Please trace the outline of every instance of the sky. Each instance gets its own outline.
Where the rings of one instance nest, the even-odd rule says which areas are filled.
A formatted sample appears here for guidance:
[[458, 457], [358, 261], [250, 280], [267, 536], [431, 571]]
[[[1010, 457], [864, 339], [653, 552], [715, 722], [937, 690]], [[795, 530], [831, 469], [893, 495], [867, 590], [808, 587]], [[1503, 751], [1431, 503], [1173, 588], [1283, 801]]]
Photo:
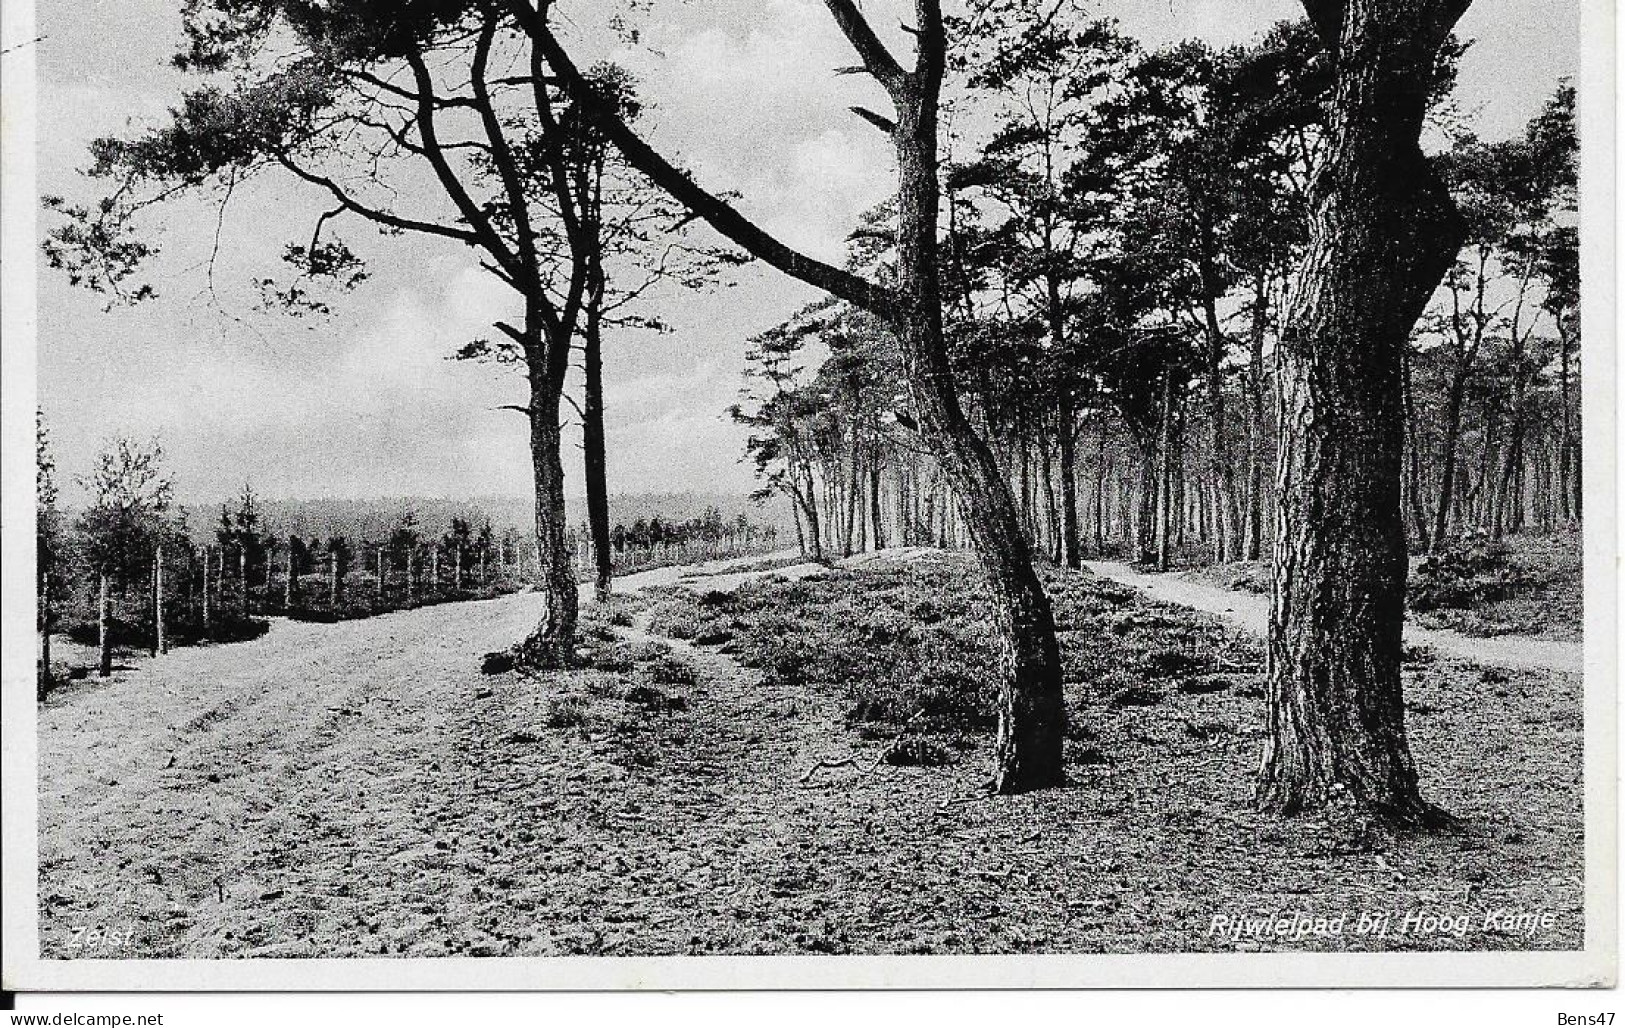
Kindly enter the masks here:
[[[268, 181], [239, 189], [222, 219], [213, 205], [187, 201], [165, 209], [151, 276], [160, 296], [133, 308], [104, 309], [106, 299], [72, 287], [39, 262], [39, 393], [68, 497], [106, 440], [120, 435], [160, 440], [182, 501], [208, 502], [234, 495], [247, 480], [263, 495], [281, 498], [524, 495], [531, 490], [523, 417], [499, 407], [523, 399], [522, 383], [513, 369], [449, 361], [445, 356], [511, 310], [510, 297], [454, 242], [382, 237], [358, 225], [342, 233], [369, 262], [373, 278], [337, 302], [332, 319], [299, 319], [256, 311], [252, 279], [275, 272], [283, 244], [306, 239], [322, 204], [311, 190]], [[846, 110], [873, 97], [874, 85], [832, 71], [854, 61], [819, 0], [653, 0], [641, 46], [611, 54], [640, 75], [650, 135], [712, 188], [738, 190], [745, 213], [813, 256], [839, 261], [846, 232], [893, 184], [885, 139]], [[668, 290], [656, 302], [672, 333], [617, 333], [606, 340], [607, 428], [612, 492], [745, 492], [752, 488], [751, 469], [740, 461], [745, 434], [722, 413], [737, 398], [748, 339], [817, 297], [813, 290], [754, 265], [708, 293]], [[183, 79], [165, 66], [179, 33], [177, 0], [79, 0], [39, 6], [38, 189], [84, 203], [99, 194], [79, 173], [89, 140], [154, 124], [176, 98]], [[1458, 31], [1475, 42], [1461, 65], [1459, 101], [1486, 138], [1517, 134], [1563, 76], [1578, 73], [1578, 1], [1477, 0]], [[1301, 9], [1290, 0], [1118, 0], [1097, 5], [1148, 46], [1194, 37], [1218, 44], [1243, 42]], [[870, 0], [864, 7], [897, 53], [906, 51], [899, 0]], [[571, 495], [579, 495], [579, 431], [565, 441]]]

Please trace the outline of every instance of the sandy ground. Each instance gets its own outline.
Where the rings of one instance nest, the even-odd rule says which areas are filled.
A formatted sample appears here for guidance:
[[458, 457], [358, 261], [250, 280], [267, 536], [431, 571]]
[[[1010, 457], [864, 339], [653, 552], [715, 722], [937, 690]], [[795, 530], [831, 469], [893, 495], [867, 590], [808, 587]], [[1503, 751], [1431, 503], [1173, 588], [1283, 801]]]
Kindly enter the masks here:
[[[330, 886], [344, 896], [343, 871], [365, 855], [401, 876], [432, 841], [419, 815], [432, 772], [464, 763], [461, 716], [491, 688], [476, 672], [480, 655], [521, 639], [539, 616], [540, 596], [521, 593], [490, 600], [444, 604], [329, 625], [274, 619], [270, 633], [255, 641], [175, 650], [161, 658], [123, 657], [111, 679], [74, 681], [39, 708], [41, 935], [47, 952], [73, 956], [120, 955], [60, 949], [76, 940], [75, 930], [148, 939], [142, 952], [184, 954], [230, 949], [269, 955], [281, 950], [241, 936], [200, 942], [199, 933], [232, 918], [225, 906], [246, 915], [285, 897], [288, 863], [313, 847], [343, 864]], [[769, 558], [760, 555], [692, 567], [662, 567], [619, 580], [622, 591], [673, 584], [685, 575], [722, 573]], [[263, 937], [301, 935], [299, 917]], [[148, 923], [130, 924], [130, 910]]]
[[[1477, 637], [1407, 623], [1404, 638], [1409, 645], [1432, 648], [1445, 655], [1483, 666], [1581, 673], [1584, 668], [1584, 651], [1582, 643], [1510, 635]], [[1098, 574], [1137, 588], [1160, 600], [1224, 616], [1261, 637], [1267, 633], [1270, 601], [1268, 596], [1207, 586], [1172, 574], [1144, 574], [1120, 562], [1085, 561], [1086, 566]]]
[[[1578, 677], [1524, 672], [1492, 682], [1425, 668], [1408, 689], [1427, 793], [1475, 826], [1466, 834], [1343, 851], [1310, 819], [1277, 821], [1250, 809], [1258, 740], [1256, 689], [1171, 696], [1158, 707], [1094, 708], [1087, 714], [1108, 762], [1073, 768], [1074, 787], [994, 800], [985, 795], [991, 739], [942, 769], [879, 765], [883, 744], [854, 733], [838, 688], [770, 683], [717, 650], [669, 642], [700, 673], [676, 709], [637, 708], [603, 671], [530, 678], [478, 675], [478, 655], [520, 639], [536, 615], [537, 596], [523, 594], [329, 625], [279, 623], [260, 641], [176, 652], [108, 682], [78, 683], [40, 708], [40, 939], [46, 958], [636, 954], [1232, 951], [1261, 945], [1207, 930], [1215, 915], [1254, 912], [1451, 912], [1472, 921], [1466, 933], [1303, 940], [1264, 948], [1574, 948], [1581, 937]], [[687, 581], [700, 591], [749, 573], [736, 568], [658, 569], [620, 588]], [[1486, 924], [1488, 910], [1552, 911], [1557, 925], [1536, 937]], [[580, 724], [555, 719], [563, 698], [586, 704]], [[794, 564], [771, 573], [805, 577], [816, 568]], [[623, 633], [646, 640], [641, 620]]]

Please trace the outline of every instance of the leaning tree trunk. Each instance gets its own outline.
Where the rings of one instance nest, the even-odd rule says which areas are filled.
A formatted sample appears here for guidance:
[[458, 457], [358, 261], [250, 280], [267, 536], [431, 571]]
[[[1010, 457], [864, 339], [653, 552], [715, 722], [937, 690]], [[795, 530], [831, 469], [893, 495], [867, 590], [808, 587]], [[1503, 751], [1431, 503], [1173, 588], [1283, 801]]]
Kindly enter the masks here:
[[555, 74], [576, 100], [598, 113], [601, 126], [628, 161], [734, 242], [781, 270], [877, 314], [896, 328], [910, 397], [921, 431], [951, 482], [993, 592], [1001, 647], [995, 788], [1004, 793], [1063, 783], [1062, 742], [1066, 722], [1058, 650], [1051, 611], [1037, 576], [1019, 514], [990, 449], [964, 416], [943, 338], [937, 238], [940, 197], [938, 175], [938, 104], [946, 60], [947, 41], [940, 0], [916, 0], [911, 32], [918, 52], [913, 67], [906, 70], [890, 55], [853, 0], [825, 0], [830, 13], [897, 108], [896, 122], [863, 110], [867, 120], [887, 130], [898, 156], [896, 284], [885, 288], [791, 250], [698, 185], [638, 138], [602, 103], [551, 32], [544, 15], [522, 4], [513, 5]]
[[1416, 769], [1407, 743], [1400, 667], [1407, 555], [1400, 491], [1404, 425], [1401, 404], [1401, 354], [1413, 325], [1459, 248], [1464, 228], [1449, 196], [1418, 144], [1436, 54], [1468, 0], [1305, 0], [1312, 21], [1335, 55], [1337, 80], [1326, 154], [1314, 181], [1310, 241], [1297, 274], [1279, 353], [1282, 438], [1269, 648], [1268, 731], [1257, 797], [1265, 808], [1288, 814], [1345, 798], [1371, 815], [1393, 823], [1429, 823], [1439, 813], [1419, 796]]
[[[960, 501], [963, 519], [993, 592], [1000, 643], [995, 789], [1004, 794], [1064, 784], [1062, 749], [1066, 720], [1059, 653], [1051, 607], [1035, 571], [1027, 534], [1006, 483], [986, 442], [975, 433], [963, 412], [944, 343], [936, 248], [939, 201], [937, 154], [937, 104], [941, 68], [928, 56], [920, 69], [897, 86], [898, 121], [892, 134], [898, 157], [898, 283], [906, 304], [900, 333], [905, 376], [921, 429], [938, 456]], [[940, 42], [941, 23], [920, 27], [922, 53]]]

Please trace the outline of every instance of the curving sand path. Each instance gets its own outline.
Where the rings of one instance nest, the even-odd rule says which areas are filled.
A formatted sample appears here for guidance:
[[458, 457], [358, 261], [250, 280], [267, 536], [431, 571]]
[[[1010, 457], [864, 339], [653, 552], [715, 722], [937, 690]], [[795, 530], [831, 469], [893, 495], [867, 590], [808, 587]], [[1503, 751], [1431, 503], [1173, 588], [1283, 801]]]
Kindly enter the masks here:
[[[1410, 645], [1432, 648], [1440, 653], [1476, 664], [1518, 669], [1536, 669], [1578, 674], [1584, 671], [1584, 651], [1582, 643], [1515, 636], [1476, 637], [1407, 624], [1404, 639]], [[1267, 634], [1270, 600], [1267, 596], [1199, 584], [1173, 575], [1143, 573], [1121, 562], [1085, 561], [1085, 566], [1095, 573], [1143, 591], [1155, 599], [1220, 615], [1259, 635]]]

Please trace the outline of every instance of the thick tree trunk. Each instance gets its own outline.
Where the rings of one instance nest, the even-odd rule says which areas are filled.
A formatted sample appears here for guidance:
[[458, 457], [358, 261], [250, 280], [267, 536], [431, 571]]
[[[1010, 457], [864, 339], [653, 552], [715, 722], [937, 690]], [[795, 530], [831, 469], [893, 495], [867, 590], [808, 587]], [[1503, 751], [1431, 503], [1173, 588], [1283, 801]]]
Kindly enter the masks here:
[[530, 403], [530, 440], [535, 498], [535, 533], [538, 550], [539, 586], [545, 606], [537, 626], [520, 647], [523, 661], [529, 667], [555, 668], [568, 666], [573, 659], [578, 613], [578, 589], [566, 533], [566, 514], [563, 468], [561, 458], [560, 391], [541, 368], [532, 371]]
[[1283, 434], [1278, 471], [1279, 504], [1269, 639], [1268, 730], [1257, 798], [1265, 808], [1288, 814], [1346, 799], [1371, 815], [1395, 823], [1432, 823], [1440, 813], [1421, 798], [1405, 731], [1400, 661], [1408, 554], [1399, 494], [1404, 431], [1400, 380], [1402, 348], [1433, 290], [1453, 260], [1465, 232], [1458, 213], [1418, 143], [1436, 53], [1467, 4], [1465, 0], [1367, 0], [1353, 4], [1316, 0], [1305, 5], [1336, 59], [1337, 79], [1326, 155], [1314, 181], [1310, 241], [1294, 285], [1279, 361]]

